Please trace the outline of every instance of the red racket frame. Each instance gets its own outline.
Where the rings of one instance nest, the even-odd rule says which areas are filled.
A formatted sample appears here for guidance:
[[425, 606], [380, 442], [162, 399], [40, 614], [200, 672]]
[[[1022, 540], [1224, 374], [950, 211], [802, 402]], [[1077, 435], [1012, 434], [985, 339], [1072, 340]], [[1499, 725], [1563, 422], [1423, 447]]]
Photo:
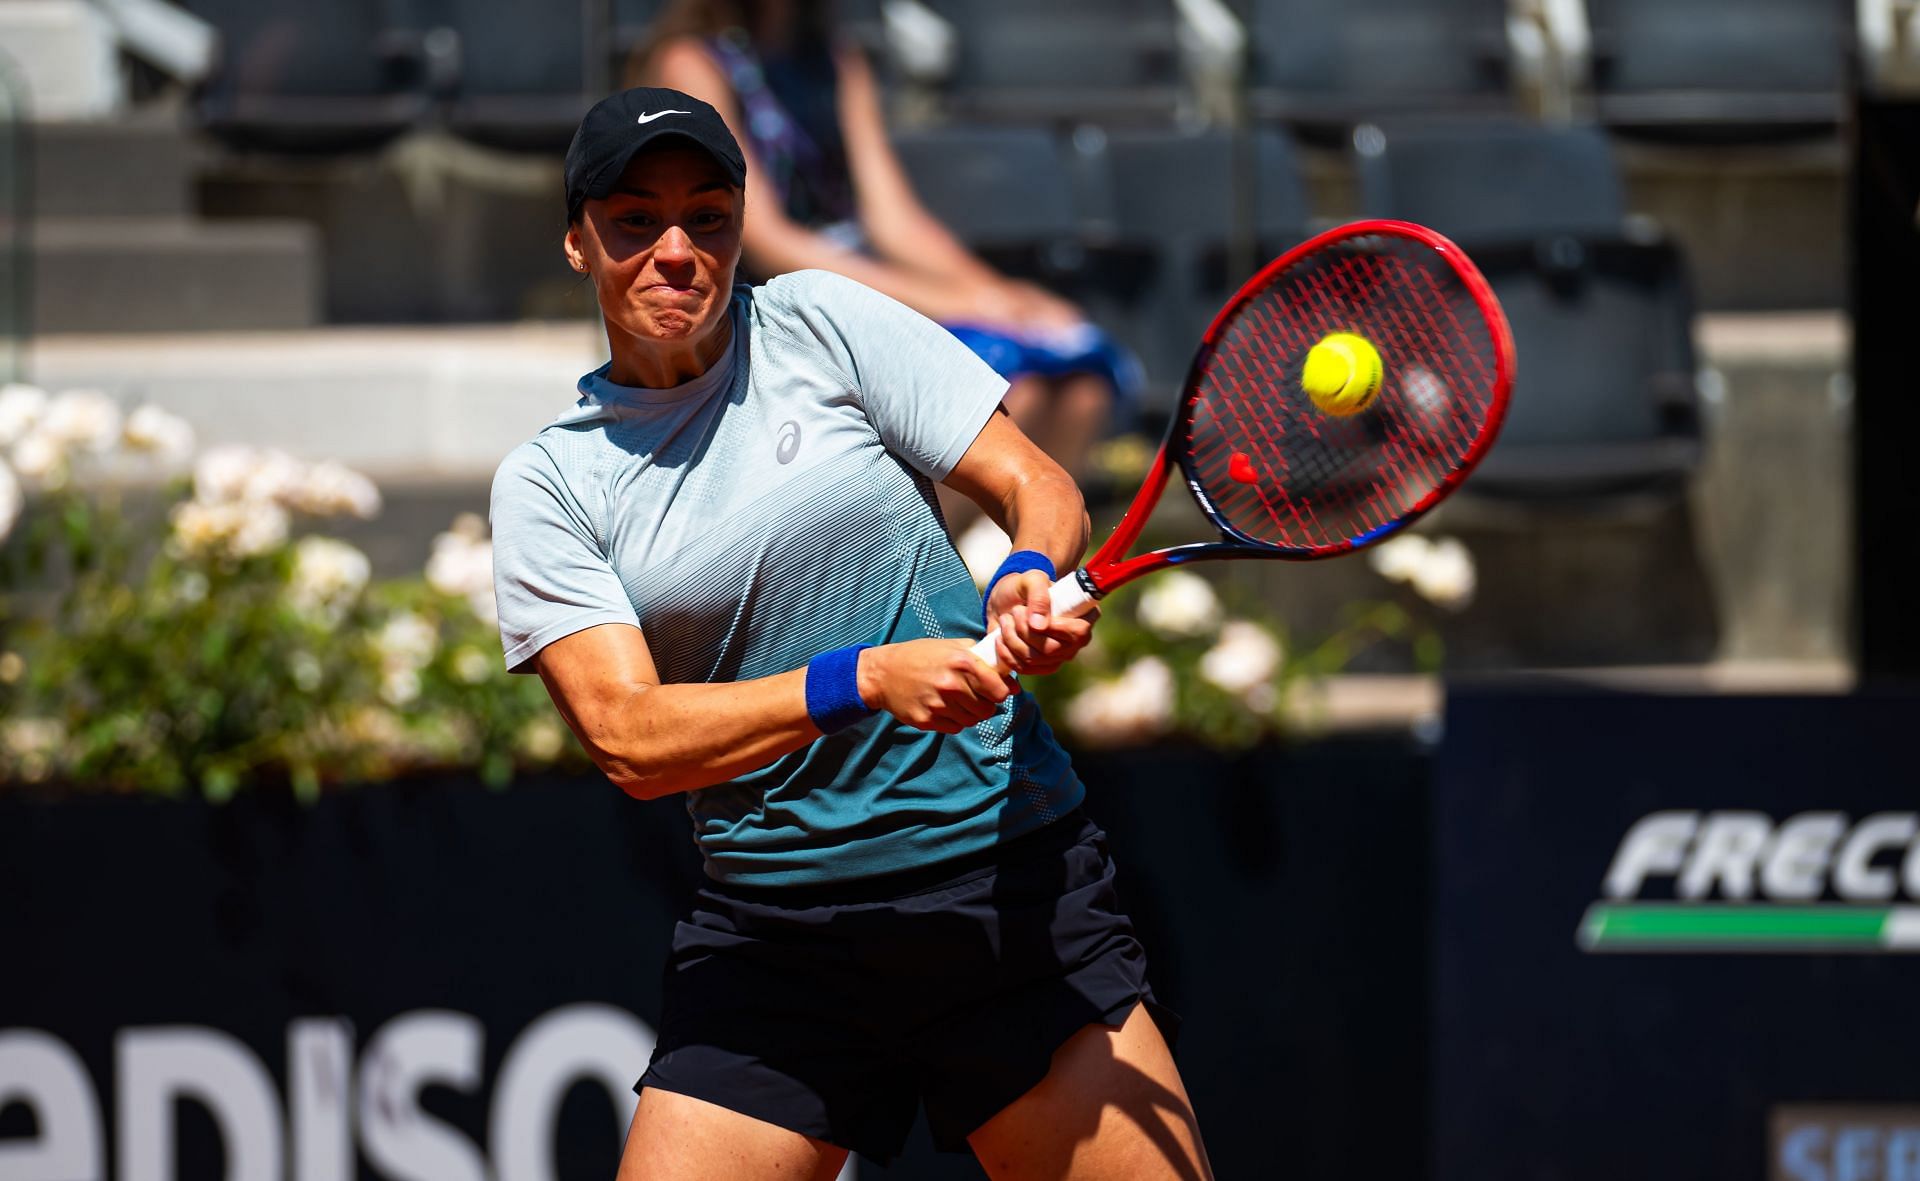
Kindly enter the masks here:
[[[1190, 366], [1178, 408], [1143, 485], [1110, 537], [1081, 569], [1081, 581], [1095, 598], [1143, 575], [1169, 566], [1197, 560], [1268, 558], [1311, 560], [1342, 555], [1390, 536], [1425, 513], [1461, 484], [1495, 441], [1510, 398], [1515, 358], [1510, 330], [1489, 283], [1460, 248], [1438, 232], [1410, 222], [1378, 219], [1350, 223], [1321, 233], [1281, 255], [1245, 283], [1212, 320]], [[1212, 505], [1193, 473], [1184, 442], [1197, 388], [1227, 319], [1274, 278], [1306, 256], [1333, 243], [1351, 238], [1384, 235], [1412, 238], [1430, 246], [1454, 267], [1493, 333], [1496, 367], [1493, 396], [1484, 428], [1458, 467], [1400, 518], [1366, 534], [1321, 546], [1283, 547], [1261, 543], [1232, 528]], [[1190, 543], [1125, 558], [1162, 495], [1175, 463], [1180, 465], [1192, 496], [1222, 535], [1222, 541]]]

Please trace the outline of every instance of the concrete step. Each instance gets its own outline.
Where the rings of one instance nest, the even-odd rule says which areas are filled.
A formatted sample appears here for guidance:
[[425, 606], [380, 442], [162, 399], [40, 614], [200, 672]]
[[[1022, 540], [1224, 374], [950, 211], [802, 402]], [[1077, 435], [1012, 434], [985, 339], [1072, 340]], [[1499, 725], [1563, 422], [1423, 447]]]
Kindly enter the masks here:
[[150, 112], [99, 122], [51, 122], [32, 125], [32, 208], [44, 218], [97, 217], [185, 217], [193, 212], [193, 146], [171, 112]]
[[381, 482], [426, 480], [486, 487], [502, 457], [576, 402], [576, 378], [606, 360], [606, 341], [598, 327], [580, 322], [420, 328], [330, 327], [291, 332], [55, 336], [35, 341], [28, 379], [53, 390], [81, 386], [103, 389], [129, 407], [148, 399], [189, 420], [202, 444], [239, 443], [278, 447], [310, 460], [334, 459], [361, 469]]
[[38, 333], [152, 332], [304, 328], [319, 321], [322, 286], [318, 234], [310, 224], [290, 221], [203, 223], [175, 217], [68, 218], [44, 217], [33, 226], [33, 328]]

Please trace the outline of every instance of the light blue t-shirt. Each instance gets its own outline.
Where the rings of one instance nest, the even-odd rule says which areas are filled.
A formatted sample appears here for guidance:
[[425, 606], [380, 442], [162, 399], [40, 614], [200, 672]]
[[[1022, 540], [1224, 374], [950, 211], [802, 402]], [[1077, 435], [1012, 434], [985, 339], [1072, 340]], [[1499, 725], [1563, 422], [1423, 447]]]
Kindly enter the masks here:
[[[494, 477], [491, 513], [500, 626], [507, 667], [522, 673], [545, 644], [609, 621], [641, 626], [663, 683], [743, 681], [803, 667], [817, 653], [857, 642], [882, 644], [926, 637], [977, 637], [981, 632], [979, 594], [944, 530], [932, 487], [960, 460], [1002, 398], [1007, 383], [939, 326], [881, 294], [830, 272], [798, 271], [756, 288], [736, 285], [731, 354], [694, 381], [662, 391], [614, 385], [601, 369], [580, 379], [578, 403], [506, 457]], [[881, 713], [732, 781], [686, 793], [709, 875], [734, 883], [794, 885], [854, 879], [963, 855], [1035, 829], [1078, 805], [1085, 791], [1029, 694], [1016, 694], [988, 721], [954, 736], [922, 732]]]

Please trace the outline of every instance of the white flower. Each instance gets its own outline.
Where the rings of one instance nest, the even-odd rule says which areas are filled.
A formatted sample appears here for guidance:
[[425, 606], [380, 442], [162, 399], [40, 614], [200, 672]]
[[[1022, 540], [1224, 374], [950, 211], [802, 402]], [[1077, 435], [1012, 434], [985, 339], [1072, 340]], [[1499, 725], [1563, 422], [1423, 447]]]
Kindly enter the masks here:
[[1119, 678], [1090, 686], [1068, 703], [1065, 719], [1074, 732], [1091, 745], [1117, 745], [1149, 738], [1165, 732], [1172, 722], [1175, 686], [1172, 670], [1156, 657], [1142, 657], [1127, 668]]
[[1397, 583], [1407, 583], [1432, 551], [1432, 543], [1422, 535], [1403, 534], [1377, 545], [1367, 552], [1369, 565], [1384, 578]]
[[286, 511], [276, 504], [256, 504], [241, 506], [243, 512], [238, 526], [234, 531], [229, 542], [231, 552], [240, 557], [251, 557], [263, 555], [282, 546], [288, 540], [290, 523]]
[[418, 698], [420, 691], [420, 680], [417, 670], [410, 668], [396, 667], [387, 669], [383, 674], [380, 692], [383, 699], [393, 706], [405, 706]]
[[204, 600], [210, 588], [208, 578], [198, 570], [182, 570], [176, 578], [173, 592], [180, 601], [187, 603], [197, 603]]
[[487, 680], [493, 668], [493, 664], [486, 654], [471, 646], [462, 646], [452, 657], [452, 671], [457, 680], [467, 684], [478, 684]]
[[361, 519], [372, 519], [382, 509], [382, 498], [375, 483], [365, 475], [329, 459], [306, 469], [290, 492], [292, 506], [311, 514], [322, 516], [352, 515]]
[[104, 453], [112, 450], [120, 438], [122, 423], [122, 412], [116, 403], [100, 390], [74, 389], [57, 394], [47, 406], [38, 428], [66, 445], [68, 449]]
[[312, 652], [299, 651], [292, 654], [288, 662], [288, 673], [295, 687], [304, 692], [311, 692], [318, 688], [323, 679], [323, 669], [319, 660]]
[[482, 586], [490, 586], [492, 581], [492, 546], [490, 541], [473, 539], [453, 531], [436, 535], [425, 571], [426, 582], [440, 593], [452, 596], [466, 596]]
[[1199, 576], [1179, 570], [1161, 573], [1140, 596], [1137, 615], [1143, 625], [1163, 638], [1190, 638], [1210, 634], [1220, 625], [1221, 609], [1219, 600], [1208, 582]]
[[46, 393], [37, 387], [15, 383], [0, 387], [0, 447], [11, 446], [32, 431], [44, 414], [48, 401]]
[[254, 452], [252, 465], [247, 472], [239, 499], [271, 502], [288, 507], [299, 507], [298, 500], [307, 477], [308, 465], [278, 448]]
[[347, 543], [324, 537], [308, 536], [296, 544], [294, 563], [289, 582], [288, 597], [297, 610], [325, 621], [330, 626], [337, 623], [365, 587], [371, 574], [369, 561], [364, 553]]
[[420, 616], [411, 612], [399, 612], [390, 617], [376, 637], [376, 645], [384, 665], [390, 669], [416, 670], [425, 666], [431, 661], [438, 647], [437, 631], [432, 624]]
[[987, 581], [1011, 552], [1011, 539], [995, 522], [983, 516], [977, 519], [957, 540], [956, 549], [973, 578], [976, 587], [984, 591]]
[[344, 728], [346, 733], [354, 739], [382, 748], [392, 749], [405, 741], [405, 727], [401, 719], [390, 710], [374, 706], [363, 706], [348, 716]]
[[55, 491], [66, 483], [68, 472], [67, 448], [59, 439], [35, 427], [13, 445], [12, 465], [19, 477], [28, 485]]
[[0, 458], [0, 542], [4, 540], [11, 532], [24, 508], [24, 493], [20, 483], [13, 470], [4, 460]]
[[425, 571], [426, 581], [436, 590], [446, 595], [466, 598], [476, 617], [490, 626], [497, 623], [497, 606], [493, 582], [493, 547], [486, 535], [486, 522], [476, 514], [464, 513], [458, 516], [449, 530], [436, 536]]
[[1410, 584], [1420, 596], [1447, 610], [1461, 610], [1471, 601], [1476, 587], [1476, 573], [1471, 553], [1455, 538], [1430, 539], [1416, 535], [1403, 535], [1381, 544], [1369, 552], [1369, 562], [1378, 573], [1392, 581]]
[[[36, 783], [46, 780], [52, 771], [60, 748], [64, 743], [64, 729], [57, 721], [41, 719], [20, 719], [0, 723], [0, 750], [7, 752], [8, 757], [0, 760], [0, 766], [12, 763], [11, 773], [22, 781]], [[43, 724], [57, 729], [39, 730]]]
[[127, 418], [122, 437], [130, 449], [151, 453], [169, 465], [185, 462], [193, 452], [195, 437], [191, 426], [184, 420], [148, 402], [135, 409]]
[[316, 516], [352, 515], [366, 520], [378, 515], [383, 503], [377, 487], [369, 477], [331, 460], [311, 465], [280, 449], [258, 449], [242, 445], [225, 445], [206, 450], [194, 467], [195, 497], [210, 504], [234, 501], [270, 502]]
[[1476, 570], [1470, 553], [1461, 542], [1453, 538], [1441, 538], [1434, 543], [1427, 557], [1412, 574], [1412, 584], [1417, 593], [1436, 605], [1451, 611], [1460, 611], [1470, 603], [1477, 585]]
[[530, 721], [522, 728], [517, 737], [517, 748], [524, 754], [537, 761], [550, 762], [560, 755], [564, 746], [565, 734], [558, 722], [552, 718], [543, 716]]
[[171, 542], [175, 553], [181, 556], [199, 556], [213, 552], [222, 545], [228, 532], [229, 520], [228, 506], [207, 504], [199, 501], [185, 501], [175, 506], [170, 513], [172, 528]]
[[66, 741], [66, 728], [58, 718], [27, 717], [6, 720], [0, 727], [0, 746], [16, 757], [31, 759], [51, 754]]
[[30, 782], [37, 782], [46, 778], [53, 768], [54, 760], [68, 737], [63, 721], [56, 718], [27, 717], [0, 721], [0, 749], [10, 757], [20, 777]]
[[248, 486], [250, 476], [257, 463], [257, 454], [253, 448], [243, 445], [229, 444], [209, 448], [201, 454], [194, 466], [193, 481], [195, 497], [204, 504], [218, 504], [242, 499]]
[[1277, 638], [1265, 628], [1251, 622], [1235, 620], [1225, 624], [1216, 643], [1200, 659], [1199, 670], [1202, 677], [1221, 688], [1248, 698], [1263, 687], [1271, 691], [1271, 682], [1281, 666], [1283, 651]]
[[286, 512], [276, 504], [235, 502], [210, 504], [197, 501], [183, 501], [171, 511], [174, 552], [182, 556], [220, 555], [234, 557], [252, 557], [267, 553], [285, 543], [290, 525]]
[[454, 535], [472, 541], [486, 541], [490, 535], [490, 528], [485, 518], [474, 512], [458, 513], [447, 531]]
[[485, 586], [477, 589], [467, 596], [469, 606], [478, 620], [489, 626], [497, 626], [498, 620], [497, 603], [493, 586], [489, 583]]

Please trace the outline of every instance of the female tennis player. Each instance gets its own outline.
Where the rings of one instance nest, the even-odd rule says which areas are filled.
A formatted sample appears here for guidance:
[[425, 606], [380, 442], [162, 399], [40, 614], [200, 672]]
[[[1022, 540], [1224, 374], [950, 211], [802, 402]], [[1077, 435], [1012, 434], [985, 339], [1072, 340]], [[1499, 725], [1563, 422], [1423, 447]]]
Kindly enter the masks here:
[[[1108, 425], [1132, 425], [1142, 378], [1137, 361], [1070, 303], [1035, 285], [999, 273], [960, 242], [922, 202], [890, 143], [876, 79], [865, 52], [836, 28], [834, 0], [673, 0], [663, 5], [631, 70], [635, 82], [672, 87], [710, 100], [735, 131], [749, 169], [748, 197], [755, 211], [743, 239], [744, 261], [759, 276], [817, 267], [846, 275], [942, 323], [1011, 383], [1003, 403], [1023, 432], [1072, 474]], [[979, 518], [974, 505], [950, 493], [941, 502], [957, 532]]]
[[940, 1148], [974, 1152], [994, 1179], [1207, 1177], [1205, 1155], [1129, 920], [1117, 905], [1104, 835], [1078, 808], [1085, 790], [1027, 694], [967, 652], [984, 621], [980, 596], [943, 531], [931, 489], [940, 480], [978, 502], [1016, 541], [984, 607], [1001, 628], [1000, 667], [1034, 675], [1056, 670], [1088, 641], [1091, 623], [1047, 616], [1050, 579], [1079, 560], [1089, 526], [1075, 485], [997, 409], [1007, 383], [935, 323], [844, 276], [802, 270], [753, 289], [734, 282], [745, 216], [744, 159], [717, 111], [680, 91], [635, 88], [596, 104], [566, 156], [567, 258], [596, 288], [612, 359], [579, 382], [579, 401], [501, 463], [492, 491], [497, 593], [507, 666], [540, 675], [563, 716], [612, 781], [641, 800], [683, 795], [709, 878], [674, 936], [657, 1048], [642, 1078], [619, 1178], [833, 1178], [852, 1149], [883, 1163], [897, 1154], [921, 1104]]

